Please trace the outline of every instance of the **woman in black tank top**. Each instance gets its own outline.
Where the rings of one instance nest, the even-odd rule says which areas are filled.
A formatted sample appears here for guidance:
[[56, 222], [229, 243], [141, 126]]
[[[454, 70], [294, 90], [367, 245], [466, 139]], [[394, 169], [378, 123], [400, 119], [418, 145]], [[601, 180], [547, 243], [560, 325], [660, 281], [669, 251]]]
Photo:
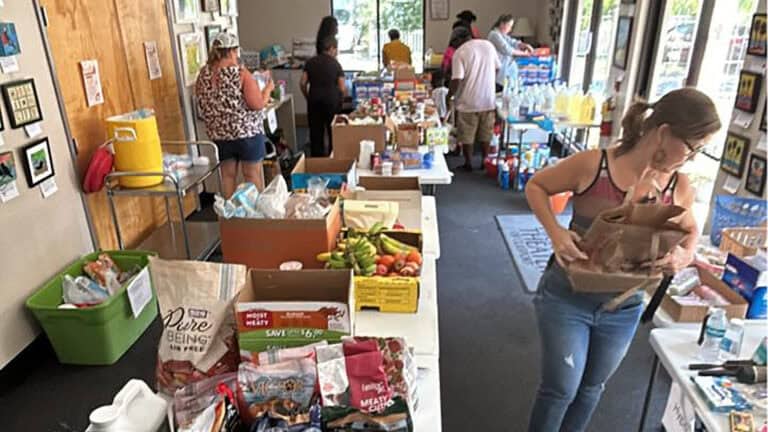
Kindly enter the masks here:
[[[694, 89], [687, 88], [668, 93], [653, 105], [639, 101], [631, 107], [622, 122], [623, 133], [618, 146], [603, 152], [596, 150], [579, 153], [537, 173], [526, 186], [526, 196], [531, 208], [547, 232], [553, 245], [554, 257], [541, 278], [534, 302], [537, 315], [542, 351], [542, 377], [529, 423], [529, 430], [537, 432], [585, 431], [606, 382], [621, 362], [634, 336], [642, 309], [642, 297], [632, 296], [613, 311], [605, 311], [602, 306], [612, 298], [603, 294], [574, 293], [569, 281], [559, 263], [588, 258], [576, 245], [580, 235], [559, 225], [549, 206], [549, 196], [566, 191], [574, 192], [574, 221], [581, 232], [600, 211], [620, 205], [624, 198], [624, 192], [632, 186], [640, 197], [648, 183], [640, 180], [652, 178], [666, 186], [668, 200], [689, 209], [693, 201], [694, 191], [685, 175], [677, 173], [678, 169], [698, 152], [721, 126], [714, 104], [706, 95]], [[666, 273], [672, 273], [690, 264], [698, 235], [695, 221], [688, 210], [680, 222], [689, 234], [680, 247], [660, 262]]]

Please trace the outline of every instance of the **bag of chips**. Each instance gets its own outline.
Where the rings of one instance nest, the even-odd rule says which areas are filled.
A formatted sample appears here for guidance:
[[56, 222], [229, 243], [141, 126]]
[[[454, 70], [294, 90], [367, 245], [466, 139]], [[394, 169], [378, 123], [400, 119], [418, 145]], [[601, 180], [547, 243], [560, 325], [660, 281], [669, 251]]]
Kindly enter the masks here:
[[224, 373], [237, 371], [239, 352], [235, 335], [235, 323], [232, 304], [237, 294], [245, 286], [246, 276], [245, 266], [194, 261], [170, 261], [151, 257], [149, 266], [153, 284], [156, 290], [164, 328], [158, 349], [158, 361], [156, 371], [159, 391], [172, 395], [179, 388], [193, 382]]

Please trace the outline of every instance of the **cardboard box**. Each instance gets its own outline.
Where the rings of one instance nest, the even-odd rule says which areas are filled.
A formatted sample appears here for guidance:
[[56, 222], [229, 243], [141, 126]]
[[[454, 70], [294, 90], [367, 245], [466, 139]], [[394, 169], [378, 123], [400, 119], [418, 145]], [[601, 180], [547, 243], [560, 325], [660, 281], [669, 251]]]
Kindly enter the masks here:
[[[246, 286], [237, 297], [235, 304], [253, 302], [332, 302], [343, 303], [348, 306], [350, 329], [354, 329], [354, 315], [355, 305], [353, 280], [351, 271], [343, 270], [319, 270], [285, 271], [251, 269], [248, 273], [248, 280]], [[247, 319], [246, 314], [236, 314], [238, 325], [238, 337], [241, 351], [260, 352], [271, 349], [294, 347], [325, 340], [336, 344], [348, 333], [319, 329], [280, 329], [273, 332], [268, 338], [262, 332], [254, 331], [254, 335], [242, 330], [249, 326], [243, 321]], [[296, 310], [302, 310], [299, 303]]]
[[422, 133], [419, 125], [414, 123], [405, 123], [401, 124], [398, 124], [396, 130], [396, 142], [399, 147], [411, 147], [416, 148], [421, 144], [422, 138]]
[[349, 187], [354, 187], [356, 182], [356, 161], [352, 159], [320, 158], [307, 158], [303, 154], [297, 163], [291, 173], [291, 188], [293, 191], [306, 192], [309, 184], [309, 180], [314, 177], [320, 177], [328, 181], [328, 190], [332, 192], [337, 192], [341, 190], [344, 183]]
[[399, 212], [398, 221], [408, 230], [421, 230], [422, 214], [422, 196], [420, 183], [418, 177], [359, 177], [358, 186], [365, 188], [365, 191], [350, 192], [345, 194], [344, 198], [374, 201], [386, 201], [397, 202], [399, 206]]
[[244, 264], [250, 268], [275, 269], [283, 262], [296, 260], [303, 263], [305, 269], [321, 269], [323, 264], [316, 260], [316, 254], [334, 249], [342, 224], [340, 206], [337, 200], [324, 219], [220, 219], [221, 246], [224, 262]]
[[365, 140], [373, 140], [375, 144], [374, 148], [376, 152], [383, 152], [386, 146], [387, 134], [387, 120], [379, 124], [357, 125], [349, 124], [344, 116], [337, 115], [334, 119], [331, 130], [333, 145], [333, 158], [345, 160], [358, 160], [360, 149], [360, 141]]
[[[416, 313], [418, 309], [418, 303], [420, 288], [420, 277], [355, 276], [355, 302], [356, 310], [375, 310], [388, 313]], [[421, 252], [422, 250], [422, 238], [419, 233], [403, 231], [386, 231], [387, 235], [409, 245], [416, 247]]]
[[394, 70], [394, 81], [416, 81], [417, 77], [414, 68], [410, 66], [404, 65], [398, 65]]
[[[727, 318], [745, 318], [748, 306], [747, 302], [737, 293], [732, 290], [721, 280], [717, 278], [707, 270], [697, 267], [701, 283], [710, 287], [724, 297], [731, 304], [722, 307], [726, 312]], [[706, 316], [710, 306], [703, 305], [699, 306], [682, 305], [677, 302], [668, 294], [662, 299], [661, 308], [667, 312], [674, 321], [681, 322], [690, 322], [701, 323]], [[652, 294], [656, 287], [647, 288], [648, 292]]]

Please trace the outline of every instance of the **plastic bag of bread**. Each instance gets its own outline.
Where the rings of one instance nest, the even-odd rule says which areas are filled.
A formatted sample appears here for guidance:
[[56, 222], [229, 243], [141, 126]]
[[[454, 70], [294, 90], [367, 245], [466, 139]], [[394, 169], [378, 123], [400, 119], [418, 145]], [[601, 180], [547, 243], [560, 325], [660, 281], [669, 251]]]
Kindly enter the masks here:
[[233, 301], [245, 284], [247, 267], [239, 265], [211, 263], [195, 261], [173, 261], [151, 258], [149, 266], [153, 284], [156, 290], [164, 328], [158, 349], [158, 359], [156, 373], [159, 391], [172, 395], [179, 388], [193, 382], [224, 373], [237, 371], [239, 353], [235, 332], [235, 321], [233, 311]]

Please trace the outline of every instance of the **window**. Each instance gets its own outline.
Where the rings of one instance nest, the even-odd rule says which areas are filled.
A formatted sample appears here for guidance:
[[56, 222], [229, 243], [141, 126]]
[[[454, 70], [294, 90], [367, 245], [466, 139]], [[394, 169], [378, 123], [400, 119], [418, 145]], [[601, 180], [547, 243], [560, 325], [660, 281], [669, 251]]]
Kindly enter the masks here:
[[413, 66], [419, 71], [423, 69], [424, 47], [424, 0], [332, 0], [332, 10], [339, 23], [338, 43], [339, 47], [339, 61], [345, 70], [368, 71], [377, 70], [382, 66], [381, 51], [384, 44], [389, 42], [388, 31], [393, 28], [399, 30], [401, 41], [411, 48]]

